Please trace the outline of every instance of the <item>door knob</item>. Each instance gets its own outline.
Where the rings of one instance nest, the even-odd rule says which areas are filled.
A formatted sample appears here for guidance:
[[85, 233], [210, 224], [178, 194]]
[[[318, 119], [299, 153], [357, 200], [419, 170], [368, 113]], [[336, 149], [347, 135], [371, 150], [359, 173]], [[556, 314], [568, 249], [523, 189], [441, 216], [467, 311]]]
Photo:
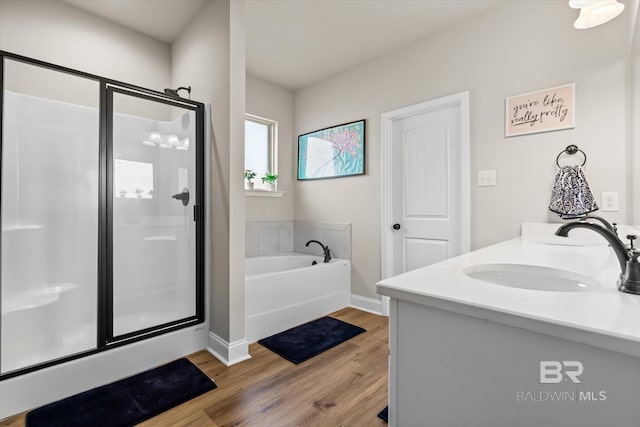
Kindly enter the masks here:
[[395, 230], [399, 230], [401, 228], [400, 224], [397, 223], [395, 224], [391, 227]]

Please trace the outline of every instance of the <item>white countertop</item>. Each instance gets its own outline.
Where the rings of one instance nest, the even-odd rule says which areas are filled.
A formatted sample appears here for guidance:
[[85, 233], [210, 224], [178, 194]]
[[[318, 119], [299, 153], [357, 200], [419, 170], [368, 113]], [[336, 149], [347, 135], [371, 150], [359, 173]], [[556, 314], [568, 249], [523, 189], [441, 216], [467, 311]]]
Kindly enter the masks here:
[[[523, 235], [522, 237], [510, 240], [378, 282], [377, 289], [379, 294], [432, 307], [443, 309], [542, 333], [640, 357], [640, 296], [618, 292], [616, 282], [621, 271], [616, 256], [606, 243], [596, 244], [578, 241], [576, 246], [540, 243], [540, 236]], [[595, 278], [602, 286], [592, 290], [580, 292], [554, 292], [515, 288], [493, 284], [468, 277], [462, 271], [466, 266], [486, 263], [524, 264], [551, 267], [571, 271]], [[555, 230], [559, 224], [547, 224], [540, 229], [551, 231]], [[621, 228], [620, 237], [631, 231], [640, 234], [639, 230]]]

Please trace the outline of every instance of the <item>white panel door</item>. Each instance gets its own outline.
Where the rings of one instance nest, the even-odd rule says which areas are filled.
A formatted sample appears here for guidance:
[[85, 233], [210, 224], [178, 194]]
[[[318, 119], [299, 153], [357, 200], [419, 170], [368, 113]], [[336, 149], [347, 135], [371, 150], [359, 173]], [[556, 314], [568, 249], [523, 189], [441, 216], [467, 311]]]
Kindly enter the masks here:
[[428, 265], [462, 253], [461, 236], [461, 150], [460, 105], [452, 105], [392, 121], [392, 213], [391, 217], [393, 232], [393, 275], [398, 274]]

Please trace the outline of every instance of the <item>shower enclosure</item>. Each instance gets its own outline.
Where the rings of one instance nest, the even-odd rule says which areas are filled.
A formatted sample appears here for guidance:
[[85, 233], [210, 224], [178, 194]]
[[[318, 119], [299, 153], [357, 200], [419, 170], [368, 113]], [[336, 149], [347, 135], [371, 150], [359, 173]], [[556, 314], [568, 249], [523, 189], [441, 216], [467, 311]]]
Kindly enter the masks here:
[[1, 151], [0, 198], [1, 231], [0, 334], [0, 381], [204, 322], [204, 314], [204, 199], [204, 104], [0, 51], [0, 144]]

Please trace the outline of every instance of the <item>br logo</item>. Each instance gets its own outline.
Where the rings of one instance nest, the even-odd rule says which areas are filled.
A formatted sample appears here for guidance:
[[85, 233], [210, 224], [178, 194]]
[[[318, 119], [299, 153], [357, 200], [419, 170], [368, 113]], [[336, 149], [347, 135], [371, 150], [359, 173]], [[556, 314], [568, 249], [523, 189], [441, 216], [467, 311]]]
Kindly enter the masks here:
[[562, 382], [566, 375], [573, 383], [581, 383], [578, 377], [583, 373], [584, 369], [583, 364], [578, 361], [540, 361], [540, 383], [555, 384]]

